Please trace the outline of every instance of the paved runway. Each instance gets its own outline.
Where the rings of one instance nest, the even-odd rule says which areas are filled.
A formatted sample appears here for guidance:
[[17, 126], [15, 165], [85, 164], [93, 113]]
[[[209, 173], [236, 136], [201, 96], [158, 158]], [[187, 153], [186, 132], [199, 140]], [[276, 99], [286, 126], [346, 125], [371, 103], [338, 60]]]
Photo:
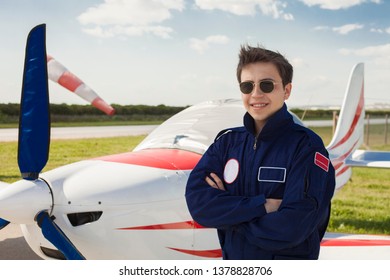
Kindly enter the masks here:
[[[156, 125], [131, 125], [127, 126], [101, 126], [79, 127], [51, 127], [51, 139], [68, 139], [91, 138], [109, 137], [126, 136], [132, 136], [149, 134], [153, 130], [158, 126]], [[0, 129], [0, 142], [17, 141], [18, 139], [18, 128], [8, 128], [6, 129]]]
[[[65, 139], [88, 138], [113, 137], [120, 136], [128, 136], [143, 135], [148, 134], [155, 129], [159, 125], [131, 125], [127, 126], [101, 126], [79, 127], [51, 127], [51, 139]], [[17, 141], [18, 139], [18, 128], [8, 128], [6, 129], [0, 129], [0, 142]], [[305, 122], [303, 123], [309, 127], [327, 127], [332, 126], [332, 120], [310, 120]], [[382, 124], [387, 121], [384, 119], [371, 119], [369, 124]]]

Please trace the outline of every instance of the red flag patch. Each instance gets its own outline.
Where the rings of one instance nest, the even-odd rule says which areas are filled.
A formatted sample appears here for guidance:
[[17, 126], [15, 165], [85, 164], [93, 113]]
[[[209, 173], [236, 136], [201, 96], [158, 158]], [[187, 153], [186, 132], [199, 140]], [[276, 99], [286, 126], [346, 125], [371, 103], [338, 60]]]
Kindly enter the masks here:
[[330, 160], [325, 156], [318, 152], [316, 152], [314, 160], [315, 165], [316, 165], [328, 173], [329, 167]]

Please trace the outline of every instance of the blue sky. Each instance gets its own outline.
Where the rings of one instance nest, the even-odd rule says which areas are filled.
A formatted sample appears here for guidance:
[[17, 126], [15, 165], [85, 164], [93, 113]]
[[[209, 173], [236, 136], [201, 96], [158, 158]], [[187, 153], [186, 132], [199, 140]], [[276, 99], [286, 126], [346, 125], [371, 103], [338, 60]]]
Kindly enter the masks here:
[[[190, 105], [212, 99], [229, 98], [241, 98], [235, 75], [238, 51], [241, 44], [261, 45], [284, 54], [294, 67], [293, 91], [288, 103], [291, 107], [313, 105], [341, 105], [351, 68], [358, 62], [365, 62], [365, 91], [367, 104], [390, 103], [389, 89], [390, 85], [390, 1], [378, 0], [299, 0], [293, 1], [249, 0], [168, 0], [164, 1], [140, 0], [0, 0], [0, 103], [19, 102], [26, 38], [30, 29], [39, 23], [47, 23], [47, 52], [78, 76], [109, 103], [123, 104], [174, 105]], [[87, 104], [83, 100], [50, 81], [50, 98], [52, 103]]]

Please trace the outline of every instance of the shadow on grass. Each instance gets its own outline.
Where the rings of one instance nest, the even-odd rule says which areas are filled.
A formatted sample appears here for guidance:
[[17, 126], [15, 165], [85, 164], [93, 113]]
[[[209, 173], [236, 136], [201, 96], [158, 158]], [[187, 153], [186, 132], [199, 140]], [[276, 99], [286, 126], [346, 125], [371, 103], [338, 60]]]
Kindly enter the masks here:
[[390, 234], [390, 217], [386, 218], [383, 220], [365, 220], [357, 218], [349, 217], [351, 218], [338, 218], [337, 216], [333, 216], [331, 220], [331, 227], [341, 232], [346, 230], [350, 233], [369, 234], [383, 234], [387, 235]]

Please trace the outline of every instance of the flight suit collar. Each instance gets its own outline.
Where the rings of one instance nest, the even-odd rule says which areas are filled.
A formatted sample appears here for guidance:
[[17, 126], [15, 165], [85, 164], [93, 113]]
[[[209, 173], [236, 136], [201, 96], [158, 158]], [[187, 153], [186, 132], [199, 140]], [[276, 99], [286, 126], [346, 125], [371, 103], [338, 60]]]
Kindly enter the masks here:
[[[284, 127], [294, 122], [292, 116], [288, 111], [285, 102], [280, 110], [279, 110], [273, 115], [268, 119], [260, 134], [257, 138], [264, 139], [272, 139], [278, 136], [284, 132]], [[244, 125], [248, 132], [256, 136], [254, 119], [252, 117], [247, 111], [244, 116]]]

